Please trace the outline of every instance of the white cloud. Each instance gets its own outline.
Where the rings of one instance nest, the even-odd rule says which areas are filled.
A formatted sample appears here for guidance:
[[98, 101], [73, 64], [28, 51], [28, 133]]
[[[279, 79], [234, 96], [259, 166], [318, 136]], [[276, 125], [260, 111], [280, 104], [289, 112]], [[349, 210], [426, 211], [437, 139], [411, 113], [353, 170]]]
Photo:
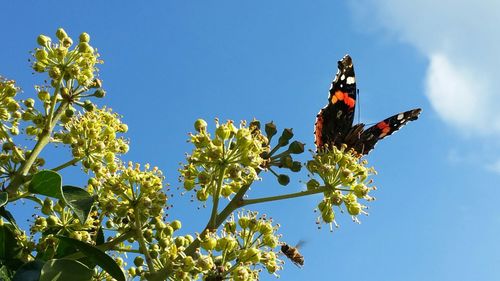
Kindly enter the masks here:
[[357, 0], [352, 2], [353, 10], [361, 19], [364, 26], [375, 26], [388, 32], [400, 40], [410, 44], [430, 60], [425, 79], [426, 94], [431, 104], [443, 121], [457, 128], [460, 133], [471, 133], [483, 135], [500, 134], [500, 87], [495, 86], [500, 73], [500, 0], [450, 0], [446, 1], [424, 0], [403, 1], [397, 0]]

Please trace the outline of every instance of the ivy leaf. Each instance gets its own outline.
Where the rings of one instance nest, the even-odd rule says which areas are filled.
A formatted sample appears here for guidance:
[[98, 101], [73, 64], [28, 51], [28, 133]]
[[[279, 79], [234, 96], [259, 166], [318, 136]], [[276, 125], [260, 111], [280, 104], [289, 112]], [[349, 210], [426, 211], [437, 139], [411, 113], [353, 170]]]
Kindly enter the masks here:
[[6, 192], [0, 192], [0, 207], [4, 206], [8, 201], [8, 193]]
[[63, 199], [62, 192], [62, 179], [60, 175], [56, 172], [49, 170], [44, 170], [36, 173], [33, 177], [29, 183], [28, 190], [33, 193], [47, 196], [59, 199]]
[[118, 264], [109, 256], [101, 250], [93, 246], [79, 240], [63, 236], [55, 236], [59, 239], [73, 245], [77, 249], [88, 257], [90, 261], [91, 261], [98, 265], [109, 274], [118, 281], [125, 281], [125, 277], [124, 273]]
[[81, 224], [85, 223], [87, 219], [92, 207], [94, 203], [94, 199], [88, 192], [81, 188], [67, 185], [62, 187], [63, 195], [65, 203], [71, 208], [79, 219]]
[[74, 281], [91, 281], [94, 271], [78, 261], [74, 260], [64, 259], [53, 259], [46, 262], [41, 271], [41, 275], [39, 281], [65, 281], [69, 280]]
[[28, 262], [18, 269], [13, 278], [12, 281], [37, 281], [40, 279], [41, 271], [44, 265], [44, 262], [40, 260], [33, 260], [35, 261]]
[[6, 223], [0, 226], [0, 260], [11, 269], [16, 269], [22, 265], [22, 263], [19, 258], [21, 257], [22, 252], [22, 248], [17, 245], [17, 241], [15, 237], [15, 226]]

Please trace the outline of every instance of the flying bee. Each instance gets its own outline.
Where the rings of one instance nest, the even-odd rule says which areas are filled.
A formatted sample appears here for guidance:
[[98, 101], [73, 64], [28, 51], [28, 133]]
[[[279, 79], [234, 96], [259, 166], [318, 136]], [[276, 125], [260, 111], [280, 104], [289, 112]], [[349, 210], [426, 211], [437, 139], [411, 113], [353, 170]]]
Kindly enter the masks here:
[[302, 267], [304, 264], [304, 258], [297, 249], [300, 247], [304, 244], [304, 240], [300, 240], [295, 247], [289, 245], [285, 243], [284, 242], [281, 246], [281, 252], [298, 267]]

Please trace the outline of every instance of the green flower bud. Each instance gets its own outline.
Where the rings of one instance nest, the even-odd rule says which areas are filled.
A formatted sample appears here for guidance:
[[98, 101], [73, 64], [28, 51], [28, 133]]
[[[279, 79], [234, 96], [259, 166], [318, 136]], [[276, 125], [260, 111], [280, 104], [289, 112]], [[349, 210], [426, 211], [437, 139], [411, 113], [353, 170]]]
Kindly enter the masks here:
[[71, 107], [70, 107], [66, 109], [65, 112], [65, 116], [69, 118], [70, 118], [74, 115], [75, 111], [75, 109]]
[[197, 261], [197, 266], [201, 268], [203, 270], [210, 270], [214, 265], [212, 258], [209, 256], [201, 256]]
[[94, 50], [93, 49], [87, 42], [81, 42], [78, 44], [78, 48], [79, 52], [84, 53], [93, 53]]
[[192, 190], [195, 186], [195, 181], [193, 180], [184, 180], [184, 188], [188, 191]]
[[106, 92], [102, 89], [97, 89], [94, 93], [93, 95], [98, 98], [103, 98], [105, 96]]
[[364, 197], [368, 194], [369, 190], [366, 186], [362, 184], [357, 184], [359, 185], [354, 186], [353, 191], [355, 195], [359, 198], [363, 198]]
[[182, 226], [181, 222], [179, 220], [176, 220], [172, 221], [170, 225], [171, 225], [174, 230], [175, 231], [181, 228]]
[[68, 51], [69, 50], [65, 47], [61, 46], [55, 49], [55, 56], [60, 60], [61, 60], [67, 55]]
[[35, 103], [34, 99], [30, 98], [29, 98], [25, 100], [24, 101], [24, 105], [29, 108], [33, 108]]
[[43, 214], [48, 215], [52, 214], [53, 210], [53, 203], [51, 199], [47, 197], [46, 197], [43, 203], [42, 210], [41, 210]]
[[302, 167], [302, 163], [298, 161], [294, 161], [292, 164], [292, 167], [289, 169], [293, 172], [298, 172], [300, 171]]
[[185, 256], [183, 260], [182, 267], [183, 271], [188, 272], [192, 270], [194, 268], [195, 264], [193, 257], [189, 256]]
[[300, 154], [304, 152], [304, 144], [298, 141], [293, 141], [289, 146], [288, 151], [293, 154]]
[[94, 110], [95, 109], [95, 105], [90, 101], [89, 100], [85, 100], [83, 107], [85, 110], [90, 112]]
[[282, 156], [280, 160], [281, 160], [281, 165], [285, 168], [291, 168], [293, 164], [293, 158], [289, 155], [284, 155], [286, 156]]
[[32, 67], [34, 71], [39, 72], [40, 72], [40, 73], [45, 71], [45, 67], [47, 66], [46, 64], [39, 61], [38, 61], [34, 63]]
[[271, 223], [267, 221], [261, 221], [259, 224], [259, 232], [260, 232], [265, 235], [268, 234], [272, 233], [273, 229], [273, 227]]
[[47, 36], [43, 35], [39, 35], [37, 39], [37, 43], [41, 46], [46, 46], [51, 42], [51, 38]]
[[35, 58], [39, 61], [46, 63], [46, 62], [48, 58], [48, 52], [44, 49], [37, 49], [35, 52]]
[[351, 202], [353, 203], [346, 204], [347, 210], [349, 214], [355, 216], [359, 215], [362, 209], [361, 204], [357, 202]]
[[206, 201], [208, 199], [209, 195], [207, 191], [205, 190], [207, 189], [201, 189], [197, 191], [196, 195], [198, 200], [201, 201]]
[[263, 238], [263, 244], [271, 248], [274, 248], [278, 246], [278, 241], [275, 236], [271, 235], [265, 235]]
[[49, 215], [47, 219], [46, 222], [47, 220], [47, 225], [49, 226], [53, 226], [57, 225], [59, 220], [56, 216], [52, 215], [50, 215], [50, 217]]
[[272, 122], [265, 124], [265, 129], [266, 135], [269, 140], [277, 133], [277, 129], [275, 124]]
[[80, 42], [84, 43], [88, 43], [90, 40], [90, 35], [88, 33], [84, 32], [81, 35], [80, 33], [79, 40]]
[[328, 209], [321, 213], [323, 221], [327, 223], [332, 223], [335, 219], [335, 214], [333, 210], [332, 209]]
[[281, 174], [278, 176], [278, 180], [279, 184], [285, 186], [289, 184], [290, 180], [289, 176], [284, 174]]
[[56, 32], [56, 37], [60, 40], [61, 40], [68, 36], [64, 29], [62, 28], [58, 28]]
[[292, 129], [288, 128], [286, 129], [284, 129], [281, 136], [280, 137], [278, 141], [278, 144], [281, 146], [286, 146], [289, 142], [289, 141], [293, 136], [294, 135]]
[[206, 250], [213, 250], [217, 244], [217, 239], [216, 239], [212, 237], [208, 237], [200, 243], [201, 247]]
[[205, 120], [201, 119], [197, 119], [194, 124], [195, 131], [202, 132], [206, 131], [207, 126], [207, 122]]
[[38, 97], [40, 100], [46, 102], [44, 101], [49, 101], [50, 99], [50, 95], [47, 91], [43, 90], [39, 92], [38, 93]]
[[223, 124], [216, 128], [216, 136], [222, 140], [225, 140], [229, 138], [231, 134], [231, 130], [230, 129], [226, 124]]
[[239, 217], [238, 223], [240, 226], [240, 227], [244, 229], [248, 227], [249, 222], [249, 218], [247, 217], [241, 217], [240, 219]]
[[49, 71], [49, 75], [52, 79], [56, 80], [60, 78], [61, 76], [61, 71], [59, 67], [55, 66], [53, 66]]
[[135, 265], [136, 266], [138, 267], [143, 265], [144, 263], [144, 258], [142, 256], [138, 256], [136, 257], [135, 257], [134, 261], [133, 261]]
[[320, 184], [317, 180], [313, 179], [310, 179], [307, 183], [307, 190], [312, 190], [317, 189], [320, 185]]
[[73, 41], [70, 37], [66, 37], [62, 39], [61, 42], [62, 46], [66, 47], [64, 48], [69, 48], [73, 43]]

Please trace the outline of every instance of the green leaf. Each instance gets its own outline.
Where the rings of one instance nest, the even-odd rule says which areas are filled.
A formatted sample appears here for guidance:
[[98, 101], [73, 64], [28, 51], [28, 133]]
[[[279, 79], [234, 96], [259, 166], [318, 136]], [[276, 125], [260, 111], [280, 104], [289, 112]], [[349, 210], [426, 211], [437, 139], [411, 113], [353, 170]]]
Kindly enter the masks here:
[[30, 192], [47, 196], [59, 199], [63, 199], [62, 194], [62, 179], [60, 175], [56, 172], [49, 170], [44, 170], [35, 174], [32, 179], [29, 185], [28, 189]]
[[41, 271], [44, 265], [44, 262], [39, 260], [35, 260], [35, 261], [28, 262], [18, 269], [13, 278], [12, 281], [37, 281], [40, 279]]
[[10, 269], [12, 270], [16, 270], [24, 264], [20, 258], [22, 255], [22, 247], [18, 246], [15, 233], [16, 231], [14, 226], [10, 224], [6, 223], [0, 226], [0, 261]]
[[39, 281], [69, 281], [67, 280], [76, 281], [88, 281], [92, 279], [93, 274], [93, 270], [87, 267], [78, 261], [66, 259], [53, 259], [46, 262], [41, 271], [41, 275]]
[[124, 273], [118, 264], [109, 256], [104, 252], [97, 248], [93, 246], [78, 240], [72, 238], [61, 236], [57, 236], [60, 240], [68, 242], [84, 254], [93, 262], [98, 265], [109, 274], [118, 281], [125, 281], [125, 277]]
[[89, 214], [94, 203], [94, 199], [88, 192], [81, 188], [67, 185], [62, 187], [63, 195], [65, 203], [73, 210], [80, 221], [82, 225], [85, 223]]
[[5, 218], [13, 225], [15, 229], [19, 229], [19, 228], [15, 220], [15, 219], [11, 213], [5, 209], [5, 206], [1, 207], [0, 208], [0, 216], [4, 217]]
[[6, 192], [0, 192], [0, 207], [4, 206], [8, 201], [8, 193]]

